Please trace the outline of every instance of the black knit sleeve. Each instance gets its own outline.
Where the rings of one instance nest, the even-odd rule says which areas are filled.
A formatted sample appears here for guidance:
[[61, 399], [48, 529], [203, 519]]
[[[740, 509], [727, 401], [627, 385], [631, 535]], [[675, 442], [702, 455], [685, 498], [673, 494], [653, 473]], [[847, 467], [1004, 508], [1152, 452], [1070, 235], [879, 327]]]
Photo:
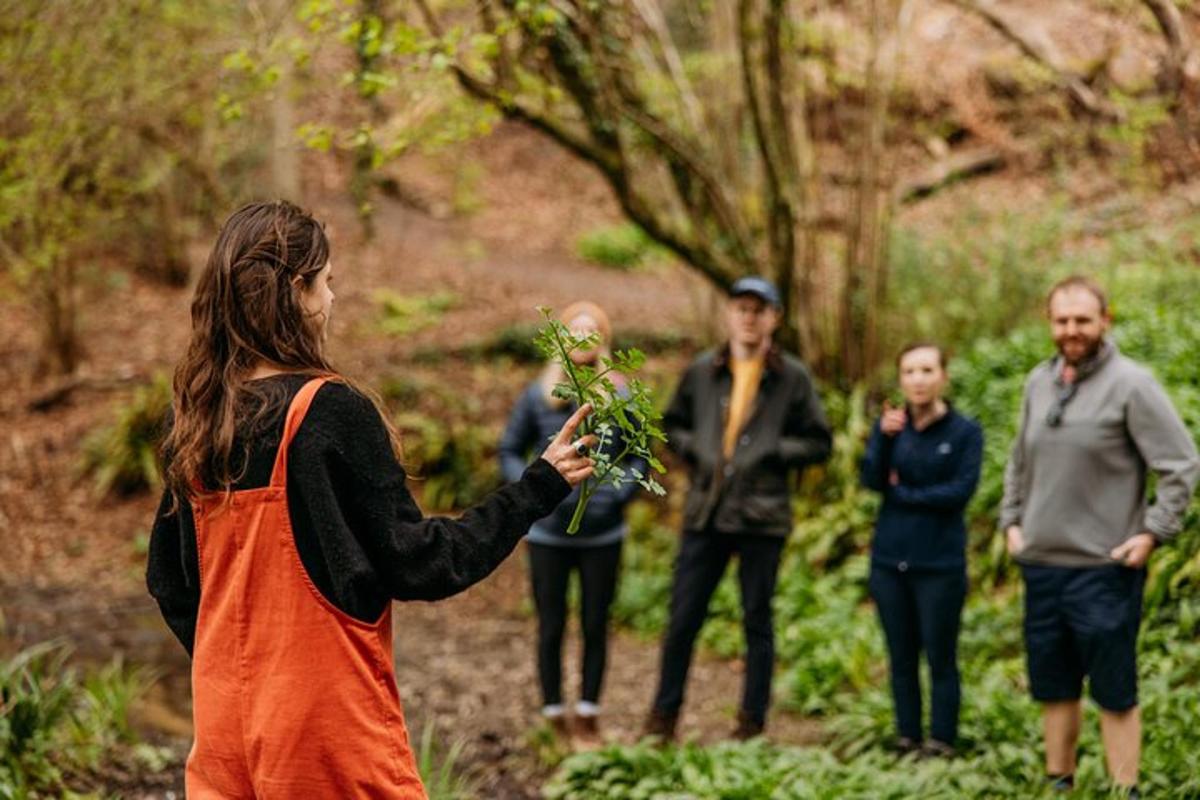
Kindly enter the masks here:
[[177, 509], [172, 510], [172, 493], [168, 490], [163, 493], [152, 527], [148, 550], [146, 577], [147, 588], [157, 603], [166, 623], [190, 656], [193, 650], [200, 597], [198, 562], [192, 510], [185, 498], [181, 500]]
[[406, 487], [406, 473], [393, 454], [385, 427], [372, 403], [344, 386], [337, 386], [338, 404], [345, 406], [337, 430], [324, 435], [338, 503], [355, 539], [366, 555], [384, 590], [393, 598], [403, 600], [434, 600], [456, 594], [488, 576], [511, 552], [533, 522], [551, 513], [571, 491], [567, 481], [547, 462], [538, 458], [517, 481], [498, 489], [458, 518], [424, 516]]

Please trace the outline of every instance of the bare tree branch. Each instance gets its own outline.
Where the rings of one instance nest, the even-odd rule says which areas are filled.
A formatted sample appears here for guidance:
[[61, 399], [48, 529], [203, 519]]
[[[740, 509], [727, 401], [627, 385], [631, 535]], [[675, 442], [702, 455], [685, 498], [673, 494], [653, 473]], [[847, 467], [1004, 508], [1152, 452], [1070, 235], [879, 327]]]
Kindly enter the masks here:
[[703, 116], [700, 104], [683, 67], [682, 61], [672, 39], [661, 9], [656, 0], [632, 0], [634, 9], [653, 36], [664, 64], [665, 72], [670, 78], [680, 102], [684, 117], [694, 134], [703, 130]]
[[894, 200], [899, 203], [910, 203], [925, 198], [943, 188], [963, 180], [996, 171], [1005, 165], [1005, 155], [999, 150], [989, 148], [958, 154], [937, 162], [920, 175], [897, 186], [894, 193]]
[[1001, 11], [997, 0], [949, 0], [955, 5], [980, 17], [1005, 38], [1014, 44], [1028, 57], [1050, 69], [1059, 85], [1066, 90], [1079, 106], [1094, 116], [1111, 121], [1121, 121], [1125, 115], [1123, 111], [1096, 93], [1087, 83], [1082, 76], [1072, 71], [1062, 63], [1062, 58], [1042, 29], [1031, 26], [1022, 27], [1013, 21], [1014, 14], [1007, 15]]
[[[582, 136], [555, 120], [503, 95], [499, 89], [473, 74], [463, 65], [456, 60], [450, 65], [460, 86], [471, 95], [494, 106], [507, 116], [522, 122], [546, 135], [577, 156], [594, 164], [606, 174], [619, 168], [619, 164], [609, 155]], [[440, 21], [430, 7], [427, 0], [416, 0], [416, 4], [430, 32], [440, 38], [444, 35]]]
[[1141, 0], [1153, 15], [1167, 44], [1167, 54], [1164, 60], [1164, 68], [1161, 73], [1162, 88], [1174, 97], [1178, 95], [1183, 88], [1185, 79], [1184, 70], [1192, 47], [1178, 7], [1170, 0]]

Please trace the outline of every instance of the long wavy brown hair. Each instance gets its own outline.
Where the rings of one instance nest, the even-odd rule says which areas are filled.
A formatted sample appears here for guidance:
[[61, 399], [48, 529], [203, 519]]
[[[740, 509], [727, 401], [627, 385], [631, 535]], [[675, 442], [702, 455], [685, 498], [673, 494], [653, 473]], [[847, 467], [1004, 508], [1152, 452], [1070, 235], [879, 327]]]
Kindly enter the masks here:
[[[223, 224], [195, 291], [191, 307], [192, 335], [185, 355], [175, 370], [173, 385], [173, 426], [162, 447], [166, 483], [176, 497], [195, 497], [197, 485], [229, 493], [246, 470], [249, 439], [282, 411], [286, 389], [276, 381], [249, 381], [251, 375], [260, 364], [289, 373], [327, 376], [351, 386], [373, 402], [389, 432], [394, 452], [400, 457], [400, 441], [377, 397], [338, 373], [324, 355], [322, 326], [305, 312], [301, 297], [329, 260], [330, 247], [322, 224], [290, 202], [256, 202], [241, 207]], [[239, 436], [245, 446], [234, 449]]]

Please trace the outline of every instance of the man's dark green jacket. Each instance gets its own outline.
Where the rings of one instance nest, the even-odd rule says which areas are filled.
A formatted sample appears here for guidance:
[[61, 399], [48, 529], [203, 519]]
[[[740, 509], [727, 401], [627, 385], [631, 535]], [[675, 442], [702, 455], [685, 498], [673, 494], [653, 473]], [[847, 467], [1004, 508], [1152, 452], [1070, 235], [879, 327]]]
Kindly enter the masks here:
[[805, 466], [826, 461], [831, 451], [831, 435], [811, 374], [799, 360], [775, 347], [768, 353], [759, 390], [747, 420], [738, 437], [735, 453], [727, 462], [723, 455], [722, 440], [729, 407], [732, 377], [729, 367], [729, 346], [701, 354], [687, 369], [663, 418], [671, 448], [690, 465], [692, 481], [684, 504], [684, 531], [702, 531], [709, 528], [724, 533], [746, 533], [785, 536], [791, 531], [790, 474]]

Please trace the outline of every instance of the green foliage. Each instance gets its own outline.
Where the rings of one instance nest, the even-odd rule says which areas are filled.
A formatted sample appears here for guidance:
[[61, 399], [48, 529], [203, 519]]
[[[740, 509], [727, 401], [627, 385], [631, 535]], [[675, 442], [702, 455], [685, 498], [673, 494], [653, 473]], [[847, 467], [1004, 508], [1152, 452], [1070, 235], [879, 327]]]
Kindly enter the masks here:
[[582, 259], [603, 266], [624, 270], [635, 269], [662, 255], [663, 251], [640, 227], [633, 223], [625, 223], [597, 228], [580, 235], [576, 245], [577, 252]]
[[813, 565], [835, 565], [865, 546], [879, 503], [877, 495], [862, 488], [859, 481], [858, 466], [872, 422], [866, 413], [866, 387], [861, 385], [848, 394], [827, 391], [822, 398], [834, 435], [833, 455], [827, 463], [808, 471], [794, 501], [796, 521], [793, 538], [802, 548], [805, 561]]
[[116, 494], [124, 496], [162, 487], [158, 463], [158, 449], [166, 432], [163, 427], [172, 400], [172, 390], [167, 375], [159, 374], [148, 384], [137, 389], [129, 403], [120, 408], [113, 423], [89, 436], [83, 444], [82, 470], [94, 476], [96, 492], [100, 495]]
[[911, 340], [932, 340], [953, 348], [987, 337], [1003, 338], [1015, 327], [1037, 319], [1045, 291], [1054, 279], [1072, 271], [1073, 263], [1064, 256], [1071, 225], [1061, 204], [1055, 203], [1034, 213], [987, 214], [983, 209], [969, 208], [950, 222], [947, 230], [934, 235], [921, 235], [899, 227], [891, 234], [888, 308], [882, 325], [885, 337], [896, 348]]
[[383, 378], [379, 387], [379, 394], [384, 401], [395, 407], [405, 408], [415, 406], [420, 399], [430, 388], [425, 382], [405, 375], [394, 375]]
[[462, 772], [460, 762], [464, 747], [464, 740], [457, 740], [448, 747], [441, 746], [437, 738], [436, 723], [430, 720], [424, 726], [419, 737], [416, 758], [419, 773], [429, 800], [467, 800], [476, 796], [477, 786]]
[[0, 36], [0, 106], [7, 110], [0, 120], [0, 261], [41, 317], [44, 365], [66, 373], [73, 369], [80, 356], [77, 296], [90, 272], [109, 268], [108, 260], [149, 269], [178, 283], [187, 275], [180, 228], [228, 204], [218, 170], [246, 148], [246, 138], [219, 129], [213, 114], [206, 113], [218, 94], [219, 70], [212, 69], [212, 56], [239, 16], [236, 8], [209, 0], [188, 3], [145, 0], [97, 0], [83, 14], [70, 2], [7, 4]]
[[[257, 58], [267, 66], [290, 54], [298, 66], [308, 67], [315, 52], [333, 42], [345, 50], [344, 67], [334, 82], [348, 95], [335, 122], [326, 117], [308, 120], [301, 127], [301, 140], [320, 151], [339, 150], [352, 156], [355, 166], [352, 189], [360, 212], [365, 218], [374, 211], [368, 188], [374, 175], [400, 157], [415, 150], [434, 152], [489, 133], [500, 115], [493, 107], [469, 101], [457, 91], [446, 51], [458, 51], [468, 62], [496, 45], [485, 36], [462, 40], [460, 28], [443, 43], [411, 23], [404, 14], [387, 13], [375, 5], [331, 0], [303, 0], [295, 11], [304, 30]], [[460, 213], [470, 213], [479, 207], [477, 168], [469, 167], [455, 176], [453, 205]], [[254, 74], [261, 75], [267, 67], [262, 65]]]
[[500, 485], [499, 471], [495, 464], [492, 433], [486, 428], [457, 418], [445, 421], [414, 412], [405, 412], [397, 416], [396, 423], [404, 438], [406, 460], [412, 459], [409, 465], [415, 471], [423, 502], [428, 509], [448, 510], [469, 507]]
[[1170, 122], [1172, 117], [1170, 102], [1166, 97], [1153, 94], [1135, 96], [1112, 90], [1109, 97], [1123, 113], [1122, 119], [1103, 127], [1101, 137], [1114, 146], [1121, 155], [1120, 166], [1121, 175], [1130, 185], [1151, 187], [1155, 184], [1158, 173], [1148, 151], [1157, 130]]
[[492, 334], [480, 344], [471, 349], [470, 354], [485, 358], [509, 358], [519, 363], [531, 364], [541, 362], [543, 355], [534, 340], [538, 330], [537, 326], [529, 324], [517, 324], [503, 327]]
[[[652, 494], [663, 496], [667, 492], [655, 479], [636, 470], [627, 470], [620, 465], [628, 457], [642, 457], [656, 473], [665, 474], [666, 469], [651, 450], [653, 443], [666, 443], [666, 437], [660, 428], [661, 415], [647, 386], [635, 376], [645, 363], [645, 355], [639, 350], [616, 350], [611, 357], [601, 356], [599, 368], [573, 362], [571, 354], [577, 351], [593, 349], [599, 345], [599, 335], [575, 336], [565, 325], [554, 318], [550, 308], [539, 308], [546, 322], [534, 341], [545, 357], [562, 366], [566, 381], [555, 386], [554, 395], [579, 407], [591, 403], [593, 411], [579, 428], [580, 437], [595, 433], [599, 440], [591, 454], [595, 462], [595, 474], [583, 482], [579, 501], [567, 532], [573, 534], [577, 532], [587, 505], [598, 486], [607, 484], [618, 488], [629, 481], [635, 481]], [[625, 445], [617, 457], [610, 457], [605, 450], [607, 445], [620, 439]], [[615, 373], [624, 380], [620, 390], [610, 376]]]
[[129, 711], [151, 683], [151, 676], [143, 670], [130, 670], [118, 661], [83, 677], [66, 663], [69, 651], [60, 644], [49, 642], [30, 647], [6, 659], [0, 659], [0, 798], [18, 800], [48, 797], [76, 797], [67, 786], [108, 764], [155, 769], [165, 766], [162, 751], [139, 744], [129, 722]]
[[456, 306], [459, 301], [458, 296], [451, 292], [438, 292], [428, 295], [406, 295], [387, 289], [378, 289], [373, 295], [380, 308], [377, 329], [386, 334], [398, 336], [408, 335], [436, 324], [443, 314]]

